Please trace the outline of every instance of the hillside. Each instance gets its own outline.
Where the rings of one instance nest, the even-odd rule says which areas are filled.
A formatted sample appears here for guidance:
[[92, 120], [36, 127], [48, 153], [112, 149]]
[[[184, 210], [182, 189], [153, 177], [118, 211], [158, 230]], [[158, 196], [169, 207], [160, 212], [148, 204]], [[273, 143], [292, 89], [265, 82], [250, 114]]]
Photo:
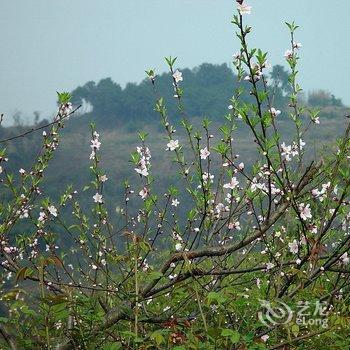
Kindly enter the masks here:
[[[172, 176], [177, 170], [172, 164], [171, 155], [165, 151], [167, 141], [158, 116], [154, 110], [155, 96], [149, 81], [145, 80], [139, 84], [129, 84], [123, 89], [109, 78], [96, 83], [89, 82], [73, 91], [73, 103], [78, 104], [86, 101], [93, 106], [93, 110], [86, 114], [72, 117], [67, 123], [62, 133], [61, 143], [45, 179], [45, 193], [57, 199], [60, 193], [70, 184], [80, 192], [86, 183], [90, 181], [89, 167], [90, 141], [90, 123], [94, 121], [101, 136], [102, 164], [109, 179], [105, 189], [106, 196], [111, 198], [114, 208], [119, 205], [122, 197], [124, 180], [129, 177], [137, 182], [137, 178], [130, 163], [130, 154], [139, 144], [137, 131], [144, 131], [150, 134], [147, 144], [152, 152], [153, 173], [157, 177], [159, 193], [162, 193], [171, 182]], [[186, 69], [182, 70], [184, 78], [184, 97], [185, 113], [193, 124], [199, 128], [201, 120], [205, 115], [213, 119], [211, 130], [215, 139], [219, 139], [219, 127], [223, 123], [229, 101], [237, 85], [235, 76], [226, 65], [216, 65], [204, 64], [193, 70]], [[309, 95], [309, 104], [314, 106], [320, 104], [320, 125], [313, 125], [310, 135], [306, 141], [312, 153], [319, 152], [323, 144], [333, 143], [336, 137], [342, 133], [346, 120], [343, 115], [348, 111], [339, 100], [324, 92], [316, 92]], [[17, 175], [21, 167], [28, 169], [40, 147], [41, 139], [40, 131], [23, 138], [15, 140], [6, 144], [9, 158], [9, 168]], [[292, 131], [292, 126], [288, 117], [288, 108], [285, 96], [287, 88], [286, 80], [289, 75], [277, 65], [272, 71], [272, 83], [277, 87], [275, 91], [275, 106], [282, 110], [282, 114], [277, 118], [283, 129], [283, 137], [287, 140]], [[181, 117], [177, 110], [175, 99], [172, 96], [171, 78], [166, 73], [156, 79], [157, 93], [165, 97], [170, 118], [178, 127], [178, 137], [180, 141], [186, 136], [179, 124]], [[234, 144], [239, 155], [248, 166], [254, 161], [253, 157], [254, 143], [250, 133], [238, 123]], [[23, 132], [26, 128], [20, 127], [0, 128], [0, 139]], [[88, 199], [91, 194], [83, 193], [83, 197]]]

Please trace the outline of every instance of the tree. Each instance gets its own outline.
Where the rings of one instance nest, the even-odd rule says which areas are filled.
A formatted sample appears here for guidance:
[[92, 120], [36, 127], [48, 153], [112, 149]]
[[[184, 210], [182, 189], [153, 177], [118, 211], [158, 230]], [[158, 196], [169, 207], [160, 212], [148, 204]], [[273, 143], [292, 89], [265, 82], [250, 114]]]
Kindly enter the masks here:
[[[213, 132], [210, 119], [204, 119], [200, 131], [186, 119], [184, 79], [173, 57], [166, 58], [172, 82], [172, 91], [187, 139], [178, 135], [167, 109], [166, 100], [155, 93], [155, 110], [160, 116], [166, 139], [164, 147], [177, 168], [183, 186], [170, 186], [166, 193], [157, 193], [157, 169], [153, 169], [147, 133], [139, 132], [140, 144], [131, 155], [131, 170], [137, 178], [136, 182], [124, 182], [124, 193], [118, 210], [121, 219], [119, 226], [112, 225], [110, 212], [105, 202], [104, 191], [108, 178], [101, 164], [103, 140], [95, 126], [91, 125], [91, 181], [83, 188], [90, 193], [91, 213], [84, 211], [74, 188], [68, 187], [57, 202], [45, 197], [40, 188], [45, 171], [60, 142], [59, 136], [65, 120], [73, 112], [68, 93], [59, 94], [60, 108], [50, 131], [43, 135], [43, 144], [37, 161], [29, 171], [21, 169], [18, 179], [7, 174], [5, 149], [1, 155], [2, 185], [11, 197], [1, 208], [2, 279], [8, 291], [1, 297], [11, 316], [1, 319], [4, 343], [26, 349], [39, 348], [73, 349], [78, 348], [178, 348], [226, 349], [239, 348], [262, 349], [301, 344], [310, 348], [329, 347], [336, 339], [340, 347], [347, 348], [349, 327], [345, 307], [349, 292], [349, 204], [350, 182], [348, 161], [350, 146], [350, 123], [336, 149], [329, 149], [322, 159], [309, 160], [306, 155], [308, 129], [318, 127], [312, 109], [306, 120], [298, 100], [301, 91], [297, 83], [298, 52], [293, 41], [297, 25], [288, 23], [293, 45], [286, 59], [290, 69], [290, 116], [296, 129], [290, 144], [281, 139], [278, 122], [279, 111], [272, 104], [271, 92], [266, 83], [267, 52], [248, 48], [250, 27], [245, 26], [242, 15], [250, 13], [250, 7], [241, 1], [233, 21], [239, 34], [241, 50], [235, 62], [239, 83], [221, 127]], [[239, 160], [235, 152], [236, 127], [239, 122], [244, 124], [256, 146], [256, 163], [250, 167]], [[69, 251], [61, 250], [56, 227], [62, 227], [72, 246]], [[26, 220], [28, 229], [25, 234], [11, 237], [14, 227], [22, 220]], [[293, 309], [300, 306], [320, 318], [298, 319], [303, 315]], [[183, 224], [180, 220], [182, 201], [190, 206]], [[114, 84], [105, 80], [99, 87], [110, 92]], [[158, 92], [154, 73], [148, 71], [151, 86]], [[129, 209], [131, 200], [139, 204], [136, 210]], [[336, 333], [329, 334], [323, 323]], [[71, 215], [63, 216], [66, 207]]]

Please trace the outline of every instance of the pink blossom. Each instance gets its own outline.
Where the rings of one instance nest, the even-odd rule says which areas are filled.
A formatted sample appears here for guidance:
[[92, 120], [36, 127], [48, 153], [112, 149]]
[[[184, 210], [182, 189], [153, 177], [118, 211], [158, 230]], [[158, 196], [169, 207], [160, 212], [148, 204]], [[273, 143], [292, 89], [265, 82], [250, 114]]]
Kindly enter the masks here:
[[210, 154], [210, 151], [208, 151], [207, 147], [204, 148], [200, 150], [200, 155], [201, 159], [203, 159], [204, 160], [208, 158]]
[[238, 4], [238, 6], [237, 7], [241, 15], [250, 14], [251, 14], [251, 11], [252, 7], [246, 4]]
[[238, 221], [234, 222], [230, 222], [228, 225], [228, 227], [231, 231], [231, 229], [235, 229], [239, 231], [241, 230], [240, 222]]
[[139, 192], [139, 196], [140, 195], [142, 199], [146, 199], [146, 196], [147, 198], [149, 192], [147, 187], [145, 187]]
[[288, 244], [289, 248], [291, 253], [297, 254], [299, 250], [299, 248], [297, 240], [294, 240], [294, 241]]
[[269, 335], [265, 334], [266, 335], [261, 336], [261, 339], [264, 341], [262, 342], [267, 342], [268, 338], [269, 340]]
[[273, 107], [271, 107], [269, 111], [273, 117], [277, 117], [280, 113], [281, 115], [281, 111], [276, 109]]
[[312, 217], [310, 206], [310, 204], [305, 205], [304, 203], [301, 203], [298, 207], [300, 211], [300, 215], [303, 220], [311, 219]]
[[293, 58], [293, 53], [292, 51], [288, 49], [288, 50], [285, 51], [284, 57], [288, 60]]
[[99, 150], [101, 145], [101, 143], [97, 138], [92, 140], [91, 141], [91, 146], [89, 146], [93, 149]]
[[232, 189], [232, 190], [236, 188], [239, 184], [239, 183], [236, 178], [237, 177], [232, 177], [231, 181], [229, 182], [231, 183], [227, 183], [222, 186], [225, 188]]

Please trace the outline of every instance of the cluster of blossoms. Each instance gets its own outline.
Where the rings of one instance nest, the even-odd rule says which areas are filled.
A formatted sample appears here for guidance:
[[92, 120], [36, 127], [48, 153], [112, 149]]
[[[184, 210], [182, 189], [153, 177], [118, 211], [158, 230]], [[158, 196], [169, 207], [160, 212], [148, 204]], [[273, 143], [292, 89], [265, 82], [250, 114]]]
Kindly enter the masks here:
[[174, 81], [173, 85], [175, 94], [174, 93], [174, 98], [178, 98], [180, 97], [179, 95], [180, 93], [178, 87], [179, 82], [181, 82], [183, 81], [182, 72], [181, 72], [178, 70], [176, 70], [173, 74], [172, 76], [174, 80]]
[[291, 159], [299, 154], [299, 147], [301, 151], [302, 150], [306, 143], [301, 139], [300, 138], [299, 145], [295, 142], [291, 143], [293, 144], [287, 146], [284, 141], [281, 145], [281, 150], [282, 150], [281, 154], [287, 162], [293, 160]]
[[69, 117], [73, 110], [73, 106], [71, 102], [68, 102], [61, 105], [58, 111], [58, 118], [61, 119]]
[[269, 110], [269, 111], [273, 117], [276, 117], [281, 114], [281, 111], [277, 109], [276, 109], [273, 107], [272, 106]]
[[[251, 186], [250, 188], [252, 192], [256, 192], [254, 191], [259, 190], [268, 195], [269, 191], [269, 189], [268, 185], [264, 182], [259, 182], [257, 178], [255, 176], [252, 180]], [[274, 195], [278, 195], [283, 194], [283, 191], [281, 189], [277, 188], [275, 184], [272, 181], [270, 184], [271, 194]]]
[[233, 204], [231, 203], [238, 202], [240, 199], [240, 197], [231, 193], [232, 192], [228, 192], [225, 197], [225, 202], [229, 203], [227, 204]]
[[150, 161], [151, 157], [151, 153], [148, 147], [141, 146], [143, 147], [137, 147], [137, 152], [140, 156], [140, 158], [137, 169], [136, 167], [135, 170], [135, 171], [142, 176], [146, 177], [149, 175]]
[[[223, 213], [228, 212], [229, 212], [230, 208], [229, 206], [225, 206], [223, 203], [220, 203], [216, 204], [215, 208], [210, 210], [210, 214], [212, 214], [215, 218], [219, 219], [222, 215]], [[210, 201], [213, 203], [214, 201], [215, 200]]]
[[[234, 53], [232, 57], [233, 61], [234, 66], [235, 64], [236, 69], [239, 69], [240, 65], [240, 62], [242, 57], [242, 53], [240, 52], [236, 52], [235, 55]], [[230, 104], [229, 109], [231, 109], [234, 107], [231, 105]]]
[[[205, 172], [202, 175], [202, 177], [203, 185], [207, 185], [213, 183], [214, 179], [214, 175], [213, 175], [209, 173]], [[199, 185], [198, 188], [202, 188], [202, 185]]]
[[284, 56], [286, 60], [290, 60], [293, 59], [294, 55], [294, 50], [299, 50], [302, 46], [302, 44], [301, 43], [293, 42], [293, 50], [288, 49], [288, 50], [285, 51]]
[[[3, 162], [8, 162], [8, 158], [6, 157], [1, 157], [0, 155], [0, 164]], [[4, 166], [0, 166], [0, 175], [2, 173], [4, 168], [2, 167]]]
[[[233, 193], [233, 190], [237, 189], [239, 185], [239, 182], [236, 177], [232, 177], [230, 182], [224, 184], [222, 189], [226, 189], [230, 190], [225, 197], [225, 201], [228, 205], [235, 201], [239, 201], [240, 197]], [[208, 204], [212, 209], [209, 210], [209, 212], [213, 217], [217, 219], [221, 218], [223, 214], [230, 211], [230, 206], [220, 202], [215, 204], [215, 199], [210, 199], [212, 200], [208, 200]], [[209, 183], [213, 183], [214, 175], [209, 174], [204, 172], [202, 176], [204, 186]], [[228, 224], [229, 229], [241, 230], [240, 224], [237, 220], [237, 222], [233, 222]], [[202, 188], [199, 185], [198, 188]]]
[[[260, 168], [260, 170], [257, 177], [253, 177], [253, 178], [250, 185], [250, 190], [253, 192], [259, 190], [268, 195], [270, 190], [272, 195], [282, 195], [284, 191], [277, 187], [275, 183], [270, 179], [269, 184], [269, 185], [266, 183], [267, 179], [267, 177], [271, 175], [271, 170], [266, 163]], [[277, 173], [282, 171], [283, 170], [278, 168]]]
[[234, 221], [236, 222], [231, 222], [228, 224], [228, 228], [231, 230], [235, 229], [236, 230], [240, 231], [241, 229], [240, 222], [238, 221]]
[[302, 203], [298, 205], [298, 208], [300, 212], [300, 217], [304, 220], [311, 219], [312, 217], [310, 206], [310, 204], [306, 204]]
[[20, 195], [22, 206], [16, 211], [16, 215], [18, 215], [20, 219], [28, 218], [29, 217], [29, 213], [33, 208], [33, 206], [27, 204], [28, 200], [26, 196], [23, 194]]
[[99, 135], [100, 136], [95, 130], [93, 133], [93, 137], [91, 141], [91, 145], [90, 146], [92, 150], [90, 155], [90, 159], [94, 159], [96, 155], [96, 151], [100, 149], [101, 143], [99, 139]]
[[179, 251], [183, 250], [183, 239], [178, 233], [174, 232], [173, 231], [172, 235], [175, 242], [175, 250], [177, 251]]
[[[330, 188], [331, 184], [330, 182], [325, 183], [327, 184], [322, 184], [322, 188], [323, 189], [319, 190], [317, 188], [312, 190], [311, 192], [313, 197], [318, 198], [322, 203], [325, 198], [326, 198], [327, 190]], [[335, 190], [336, 192], [336, 189]]]
[[[51, 134], [52, 138], [52, 141], [45, 144], [45, 147], [50, 150], [54, 150], [53, 151], [57, 149], [59, 142], [58, 138], [55, 136], [59, 135], [54, 131], [53, 130]], [[42, 134], [45, 139], [48, 137], [48, 136], [45, 130]], [[23, 175], [22, 173], [21, 175]]]
[[261, 65], [257, 63], [256, 63], [252, 65], [252, 72], [253, 70], [252, 77], [250, 74], [245, 77], [244, 80], [251, 82], [251, 83], [259, 81], [263, 75], [264, 69], [268, 69], [271, 68], [271, 65], [266, 61]]
[[38, 222], [42, 224], [44, 224], [49, 217], [51, 215], [55, 217], [59, 216], [58, 215], [58, 212], [55, 206], [51, 205], [49, 206], [48, 206], [46, 211], [42, 211], [39, 213]]
[[3, 246], [3, 251], [7, 254], [12, 254], [16, 252], [17, 250], [17, 248], [12, 246], [8, 247], [9, 246], [5, 246], [4, 248]]

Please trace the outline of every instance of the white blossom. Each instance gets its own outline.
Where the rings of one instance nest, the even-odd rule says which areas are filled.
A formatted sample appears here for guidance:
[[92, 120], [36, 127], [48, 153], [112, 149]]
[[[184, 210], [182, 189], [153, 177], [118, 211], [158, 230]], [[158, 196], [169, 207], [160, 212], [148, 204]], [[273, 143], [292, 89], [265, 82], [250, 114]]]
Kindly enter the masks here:
[[272, 269], [275, 265], [273, 263], [269, 262], [266, 264], [266, 269], [268, 270]]
[[276, 117], [281, 114], [281, 111], [277, 109], [276, 109], [273, 107], [271, 107], [269, 111], [273, 117]]
[[259, 290], [261, 287], [261, 281], [258, 277], [256, 280], [256, 284]]
[[97, 193], [93, 196], [93, 198], [95, 203], [102, 203], [103, 201], [103, 196], [101, 194]]
[[348, 264], [350, 260], [350, 257], [349, 257], [347, 252], [345, 252], [340, 258], [343, 264]]
[[99, 180], [102, 182], [106, 182], [108, 179], [109, 178], [105, 175], [101, 175], [100, 177], [99, 175]]
[[180, 243], [176, 243], [175, 246], [175, 250], [177, 251], [181, 251], [182, 249], [182, 244]]
[[178, 148], [179, 148], [179, 141], [177, 140], [170, 140], [167, 144], [167, 146], [166, 150], [173, 151]]
[[175, 207], [176, 207], [180, 204], [179, 200], [175, 198], [174, 200], [173, 198], [171, 205]]
[[176, 83], [180, 83], [178, 82], [183, 81], [182, 73], [178, 70], [177, 70], [173, 73], [173, 77]]
[[228, 227], [231, 231], [231, 229], [235, 229], [239, 231], [241, 230], [240, 222], [238, 221], [234, 222], [230, 222], [228, 225]]
[[57, 209], [52, 205], [48, 207], [48, 211], [51, 212], [49, 213], [55, 217], [57, 217]]

